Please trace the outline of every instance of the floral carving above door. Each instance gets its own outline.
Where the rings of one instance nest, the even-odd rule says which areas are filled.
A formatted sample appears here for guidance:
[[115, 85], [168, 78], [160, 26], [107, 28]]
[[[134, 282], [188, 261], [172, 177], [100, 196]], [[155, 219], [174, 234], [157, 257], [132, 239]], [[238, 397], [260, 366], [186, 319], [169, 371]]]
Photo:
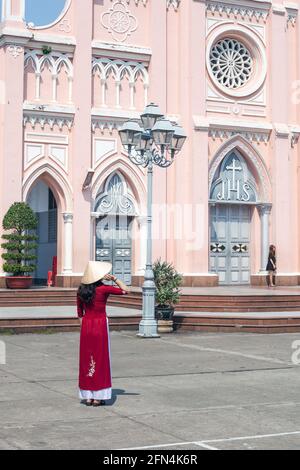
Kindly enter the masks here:
[[102, 14], [101, 23], [108, 31], [112, 36], [115, 41], [119, 42], [123, 42], [138, 28], [138, 23], [136, 17], [132, 14], [128, 8], [121, 0], [117, 0], [108, 11]]

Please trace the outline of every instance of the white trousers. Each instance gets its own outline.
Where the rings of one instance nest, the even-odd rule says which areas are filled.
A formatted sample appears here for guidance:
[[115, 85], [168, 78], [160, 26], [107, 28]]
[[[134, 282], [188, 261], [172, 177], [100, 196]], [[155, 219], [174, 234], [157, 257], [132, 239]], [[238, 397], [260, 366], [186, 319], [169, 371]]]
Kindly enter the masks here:
[[107, 389], [96, 391], [88, 391], [80, 390], [79, 393], [79, 398], [82, 400], [111, 400], [112, 394], [112, 390], [113, 389], [109, 388]]

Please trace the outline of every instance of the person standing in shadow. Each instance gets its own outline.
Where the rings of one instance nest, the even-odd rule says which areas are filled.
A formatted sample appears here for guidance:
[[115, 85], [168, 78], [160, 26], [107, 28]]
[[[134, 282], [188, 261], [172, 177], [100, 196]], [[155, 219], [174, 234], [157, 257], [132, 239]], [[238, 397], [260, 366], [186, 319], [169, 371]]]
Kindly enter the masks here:
[[268, 271], [267, 279], [267, 283], [268, 287], [276, 287], [276, 274], [277, 270], [276, 261], [276, 249], [275, 245], [270, 245], [269, 252], [268, 261], [266, 269], [267, 273]]

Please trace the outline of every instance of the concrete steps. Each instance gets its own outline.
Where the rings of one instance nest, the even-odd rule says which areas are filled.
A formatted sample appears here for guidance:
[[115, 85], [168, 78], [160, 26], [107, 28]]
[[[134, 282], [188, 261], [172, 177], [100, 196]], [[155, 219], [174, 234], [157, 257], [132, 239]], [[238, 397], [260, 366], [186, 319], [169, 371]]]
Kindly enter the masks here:
[[15, 290], [0, 290], [0, 307], [23, 307], [46, 306], [74, 306], [76, 303], [76, 289], [53, 289], [49, 289]]
[[[182, 294], [180, 303], [176, 307], [176, 311], [187, 312], [249, 312], [300, 311], [300, 295], [286, 295], [234, 296], [223, 296], [191, 295], [186, 295]], [[109, 304], [118, 307], [126, 307], [136, 309], [142, 309], [142, 297], [140, 293], [133, 293], [128, 296], [111, 298]]]
[[175, 330], [178, 332], [190, 332], [194, 331], [205, 332], [221, 332], [232, 333], [236, 332], [255, 333], [268, 334], [273, 333], [296, 333], [300, 332], [300, 311], [296, 312], [273, 312], [262, 314], [256, 312], [252, 312], [245, 314], [211, 313], [207, 312], [202, 314], [200, 313], [185, 312], [177, 313], [174, 318]]
[[[195, 331], [210, 332], [240, 332], [273, 333], [300, 332], [300, 293], [298, 289], [272, 291], [265, 289], [261, 292], [256, 290], [242, 291], [239, 295], [239, 289], [215, 290], [204, 289], [200, 290], [195, 288], [183, 291], [180, 304], [176, 307], [175, 322], [175, 328], [177, 332]], [[76, 289], [34, 289], [27, 291], [14, 291], [0, 290], [0, 333], [15, 333], [45, 331], [79, 331], [79, 322], [76, 316]], [[129, 329], [137, 331], [141, 318], [142, 300], [142, 291], [135, 287], [130, 294], [123, 297], [111, 296], [108, 305], [114, 313], [110, 320], [111, 330], [124, 330]], [[50, 313], [41, 313], [44, 308]], [[26, 314], [22, 313], [25, 306]]]
[[[174, 321], [175, 330], [177, 333], [198, 331], [201, 332], [221, 332], [232, 333], [237, 332], [270, 334], [271, 333], [296, 333], [300, 332], [300, 312], [294, 315], [290, 314], [281, 315], [272, 313], [270, 317], [263, 316], [253, 312], [251, 316], [218, 315], [217, 313], [194, 314], [190, 312], [181, 312], [175, 314]], [[77, 318], [61, 317], [63, 318], [22, 318], [0, 319], [0, 334], [15, 334], [45, 332], [49, 333], [60, 331], [79, 331], [80, 324]], [[128, 315], [110, 317], [110, 331], [123, 331], [127, 330], [138, 331], [138, 327], [141, 319], [141, 315], [128, 311]]]
[[[80, 331], [80, 323], [77, 317], [69, 318], [71, 317], [62, 317], [58, 318], [12, 318], [0, 319], [0, 334], [13, 334], [45, 332], [49, 333], [58, 331], [63, 332]], [[121, 315], [119, 316], [115, 315], [109, 318], [110, 327], [110, 331], [137, 330], [142, 316], [134, 314], [132, 316], [129, 311], [127, 316]]]
[[[300, 311], [300, 295], [296, 294], [290, 294], [246, 295], [199, 295], [195, 289], [195, 294], [182, 294], [180, 303], [176, 308], [177, 311], [186, 312], [246, 312]], [[0, 290], [0, 307], [9, 307], [62, 306], [72, 306], [76, 305], [76, 289], [36, 289], [25, 291], [17, 291]], [[111, 296], [108, 304], [115, 307], [123, 307], [136, 310], [142, 309], [142, 292], [137, 289], [125, 297]]]

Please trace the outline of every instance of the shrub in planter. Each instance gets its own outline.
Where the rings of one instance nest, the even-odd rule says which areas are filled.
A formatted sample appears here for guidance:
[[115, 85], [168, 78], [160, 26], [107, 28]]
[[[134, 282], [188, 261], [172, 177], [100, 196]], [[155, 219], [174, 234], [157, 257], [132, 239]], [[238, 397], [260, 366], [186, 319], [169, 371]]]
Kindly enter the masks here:
[[32, 277], [29, 275], [37, 269], [35, 263], [37, 256], [33, 253], [37, 246], [37, 237], [33, 232], [37, 229], [38, 223], [37, 217], [27, 203], [14, 203], [10, 208], [4, 217], [2, 225], [4, 230], [10, 232], [1, 236], [6, 241], [1, 245], [5, 252], [1, 255], [4, 261], [3, 268], [4, 272], [8, 273], [10, 276], [6, 278], [7, 287], [12, 288], [28, 288], [32, 283]]
[[[172, 264], [159, 260], [154, 263], [153, 269], [154, 273], [154, 279], [156, 286], [156, 317], [161, 323], [162, 321], [173, 322], [174, 306], [180, 301], [180, 288], [183, 280], [182, 275], [180, 275]], [[173, 325], [170, 330], [173, 331]]]

